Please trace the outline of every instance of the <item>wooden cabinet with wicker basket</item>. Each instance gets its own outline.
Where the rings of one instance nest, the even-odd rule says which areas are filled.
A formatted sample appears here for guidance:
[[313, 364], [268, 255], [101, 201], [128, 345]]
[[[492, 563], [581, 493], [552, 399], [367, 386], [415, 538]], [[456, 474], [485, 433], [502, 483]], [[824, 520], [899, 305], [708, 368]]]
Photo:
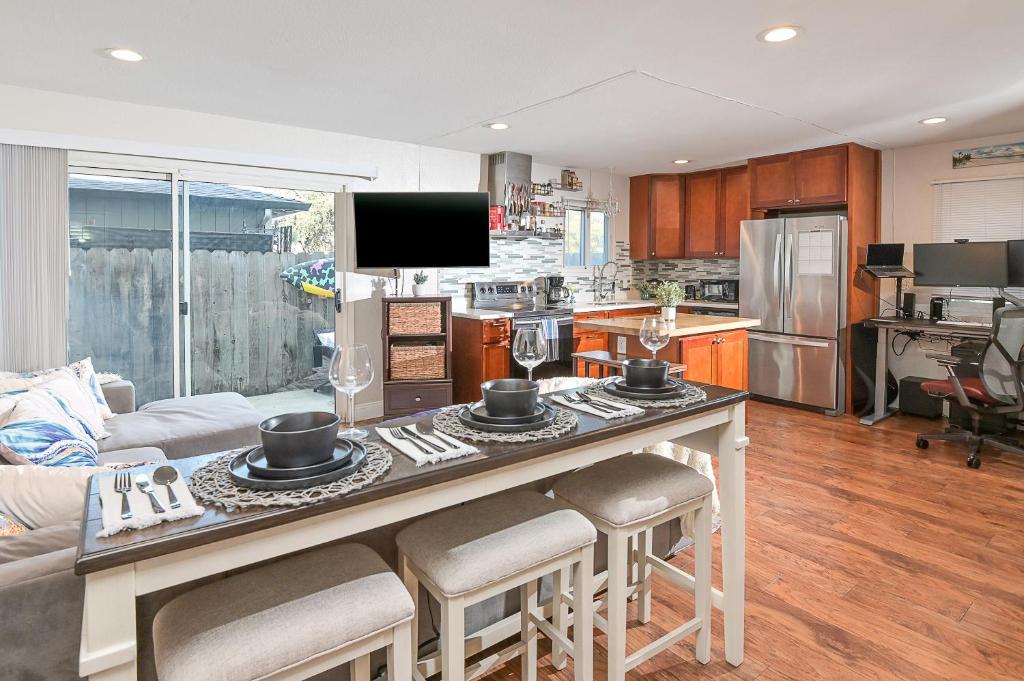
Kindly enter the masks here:
[[422, 411], [452, 404], [451, 342], [451, 299], [447, 297], [390, 297], [383, 299], [383, 368], [384, 416], [390, 417]]

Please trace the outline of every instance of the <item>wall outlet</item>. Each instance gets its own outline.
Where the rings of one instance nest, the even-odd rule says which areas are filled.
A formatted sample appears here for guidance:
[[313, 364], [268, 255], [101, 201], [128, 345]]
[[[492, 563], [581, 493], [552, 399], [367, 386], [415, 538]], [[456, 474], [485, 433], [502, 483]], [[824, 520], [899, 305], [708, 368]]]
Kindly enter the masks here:
[[625, 354], [627, 351], [627, 337], [623, 336], [616, 336], [616, 352], [619, 354]]

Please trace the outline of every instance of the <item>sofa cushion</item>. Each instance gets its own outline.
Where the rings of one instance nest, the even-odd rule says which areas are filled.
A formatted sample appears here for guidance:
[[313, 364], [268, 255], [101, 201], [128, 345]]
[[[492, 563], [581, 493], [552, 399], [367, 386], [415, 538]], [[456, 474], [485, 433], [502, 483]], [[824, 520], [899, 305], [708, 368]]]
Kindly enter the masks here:
[[137, 447], [139, 448], [122, 449], [105, 452], [100, 453], [97, 460], [98, 464], [105, 466], [113, 466], [117, 464], [141, 464], [166, 461], [166, 457], [161, 449], [154, 447]]
[[81, 518], [90, 477], [95, 473], [111, 470], [104, 467], [48, 467], [27, 465], [0, 467], [0, 511], [9, 514], [30, 528], [35, 529], [68, 521], [78, 522]]
[[34, 464], [46, 466], [94, 466], [97, 454], [95, 439], [88, 433], [84, 424], [73, 412], [67, 402], [51, 391], [37, 388], [30, 388], [22, 392], [0, 394], [0, 456], [13, 464]]
[[117, 380], [101, 384], [101, 391], [109, 408], [114, 415], [131, 413], [136, 410], [136, 396], [134, 384], [129, 381], [123, 380]]
[[81, 524], [77, 521], [68, 521], [54, 525], [22, 533], [18, 535], [0, 538], [0, 565], [57, 551], [78, 545], [80, 528]]
[[244, 397], [236, 393], [215, 393], [213, 394], [169, 399], [148, 403], [133, 413], [120, 415], [106, 423], [110, 437], [100, 441], [100, 452], [141, 447], [159, 447], [169, 460], [212, 453], [255, 444], [259, 442], [258, 425], [262, 418]]

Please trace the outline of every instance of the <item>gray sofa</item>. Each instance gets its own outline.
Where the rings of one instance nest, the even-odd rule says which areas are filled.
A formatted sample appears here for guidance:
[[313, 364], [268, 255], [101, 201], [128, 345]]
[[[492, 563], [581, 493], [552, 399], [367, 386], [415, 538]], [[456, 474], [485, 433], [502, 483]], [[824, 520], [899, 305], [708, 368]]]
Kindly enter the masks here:
[[[76, 680], [84, 585], [84, 579], [75, 575], [73, 569], [79, 537], [79, 522], [73, 521], [36, 529], [18, 536], [0, 539], [0, 626], [0, 681]], [[136, 411], [134, 386], [127, 381], [103, 385], [104, 395], [116, 416], [105, 424], [111, 436], [99, 442], [99, 464], [152, 462], [211, 453], [257, 443], [260, 414], [238, 393], [223, 393], [157, 401], [145, 405]], [[175, 593], [162, 592], [139, 602], [140, 631], [148, 632], [151, 619], [160, 605]], [[151, 675], [151, 664], [145, 659], [139, 668]]]

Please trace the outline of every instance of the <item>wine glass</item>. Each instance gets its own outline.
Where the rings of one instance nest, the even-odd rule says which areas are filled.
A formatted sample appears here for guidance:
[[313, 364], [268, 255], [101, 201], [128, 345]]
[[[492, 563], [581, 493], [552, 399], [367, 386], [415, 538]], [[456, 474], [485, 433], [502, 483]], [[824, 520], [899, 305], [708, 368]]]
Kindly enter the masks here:
[[656, 359], [656, 352], [668, 344], [670, 336], [670, 327], [669, 323], [660, 317], [647, 317], [643, 320], [640, 332], [640, 341], [642, 345], [652, 352], [652, 359]]
[[532, 381], [532, 372], [533, 368], [544, 362], [547, 357], [547, 340], [540, 326], [521, 327], [517, 332], [513, 344], [513, 357], [519, 364], [527, 369], [528, 379]]
[[354, 345], [338, 345], [333, 353], [329, 370], [329, 380], [337, 391], [346, 393], [349, 398], [349, 426], [347, 430], [339, 432], [339, 436], [354, 439], [364, 439], [367, 435], [367, 431], [355, 427], [354, 420], [354, 395], [366, 387], [372, 382], [374, 373], [372, 359], [368, 348], [364, 343]]

